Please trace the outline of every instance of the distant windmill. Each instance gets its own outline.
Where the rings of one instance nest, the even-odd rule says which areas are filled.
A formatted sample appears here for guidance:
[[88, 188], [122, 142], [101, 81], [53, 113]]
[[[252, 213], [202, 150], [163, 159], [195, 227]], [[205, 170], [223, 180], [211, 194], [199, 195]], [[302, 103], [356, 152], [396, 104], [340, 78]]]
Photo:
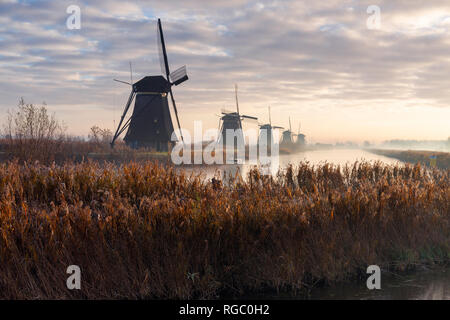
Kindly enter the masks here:
[[[271, 145], [272, 147], [273, 141], [273, 130], [276, 129], [283, 129], [283, 127], [277, 126], [272, 126], [271, 117], [271, 113], [270, 106], [268, 107], [269, 119], [269, 123], [267, 124], [260, 125], [260, 137], [259, 142], [261, 147], [267, 146], [265, 147], [269, 149]], [[263, 135], [263, 130], [265, 130], [265, 132]]]
[[[164, 37], [160, 19], [158, 19], [157, 26], [157, 38], [162, 75], [156, 76], [147, 76], [133, 84], [132, 73], [131, 74], [131, 83], [118, 80], [117, 81], [131, 85], [132, 89], [127, 103], [110, 146], [112, 147], [119, 136], [127, 129], [124, 139], [126, 144], [134, 148], [147, 147], [160, 151], [167, 151], [171, 142], [171, 137], [174, 130], [170, 113], [167, 95], [170, 95], [182, 141], [181, 128], [175, 101], [172, 90], [173, 85], [177, 86], [188, 79], [185, 65], [171, 73], [169, 67]], [[133, 112], [130, 118], [124, 124], [124, 119], [134, 99], [135, 97], [135, 103]]]
[[280, 145], [287, 146], [292, 145], [293, 143], [293, 136], [291, 128], [291, 120], [289, 116], [289, 130], [285, 130], [283, 133], [282, 137], [282, 141], [281, 141]]
[[[244, 141], [242, 130], [242, 120], [247, 119], [257, 121], [257, 118], [252, 116], [242, 115], [239, 112], [238, 94], [237, 93], [238, 88], [236, 83], [235, 88], [236, 112], [224, 110], [222, 110], [222, 115], [220, 119], [221, 121], [221, 125], [219, 131], [220, 132], [219, 139], [219, 143], [223, 143], [223, 146], [237, 146], [237, 139]], [[233, 131], [241, 129], [240, 133], [238, 133], [239, 137], [237, 137], [233, 143], [227, 143], [226, 138], [226, 134], [227, 130], [233, 130]]]
[[301, 123], [299, 123], [298, 133], [296, 134], [297, 138], [296, 142], [295, 143], [297, 147], [302, 147], [306, 144], [305, 135], [301, 133]]

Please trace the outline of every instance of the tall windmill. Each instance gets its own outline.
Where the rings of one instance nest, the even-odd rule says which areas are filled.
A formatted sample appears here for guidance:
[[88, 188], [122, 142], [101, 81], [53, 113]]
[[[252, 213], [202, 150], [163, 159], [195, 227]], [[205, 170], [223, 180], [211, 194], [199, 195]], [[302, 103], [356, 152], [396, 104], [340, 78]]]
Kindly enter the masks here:
[[277, 126], [272, 126], [271, 117], [271, 113], [270, 106], [268, 107], [269, 119], [269, 123], [267, 124], [260, 125], [260, 134], [259, 143], [261, 147], [265, 147], [269, 149], [272, 146], [273, 142], [273, 130], [276, 129], [283, 129], [283, 127]]
[[[223, 146], [232, 146], [237, 147], [237, 140], [244, 141], [242, 130], [242, 120], [247, 120], [245, 119], [257, 121], [256, 117], [245, 115], [241, 115], [239, 111], [238, 95], [237, 91], [239, 90], [236, 83], [235, 88], [236, 112], [224, 110], [222, 110], [222, 115], [220, 119], [221, 125], [219, 131], [220, 132], [219, 139], [219, 143], [223, 143]], [[233, 130], [233, 131], [241, 129], [238, 133], [239, 137], [235, 137], [233, 143], [226, 141], [226, 134], [227, 130]]]
[[[171, 73], [169, 67], [164, 37], [160, 19], [158, 19], [157, 26], [157, 39], [162, 75], [154, 76], [147, 76], [135, 83], [128, 83], [132, 87], [131, 92], [110, 146], [113, 147], [118, 137], [127, 129], [124, 139], [126, 144], [134, 148], [147, 147], [160, 151], [168, 151], [171, 140], [172, 133], [174, 132], [167, 96], [170, 95], [173, 108], [182, 140], [181, 128], [175, 101], [172, 90], [173, 85], [177, 86], [188, 79], [185, 65]], [[124, 120], [133, 100], [135, 100], [134, 109], [130, 118], [124, 122]]]

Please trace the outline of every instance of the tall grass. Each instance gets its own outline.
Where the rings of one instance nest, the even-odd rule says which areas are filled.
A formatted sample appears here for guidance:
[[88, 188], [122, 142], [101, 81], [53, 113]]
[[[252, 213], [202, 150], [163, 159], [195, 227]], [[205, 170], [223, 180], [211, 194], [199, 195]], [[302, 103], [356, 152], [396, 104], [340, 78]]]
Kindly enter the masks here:
[[49, 139], [38, 142], [34, 140], [0, 139], [0, 161], [17, 161], [21, 163], [38, 161], [43, 164], [50, 165], [53, 163], [63, 164], [69, 161], [74, 162], [83, 162], [89, 159], [102, 162], [105, 161], [119, 163], [126, 163], [130, 161], [151, 160], [155, 160], [163, 162], [167, 162], [169, 158], [168, 154], [159, 154], [147, 149], [143, 149], [137, 150], [127, 146], [123, 141], [116, 142], [114, 148], [110, 147], [109, 143], [104, 143], [100, 144], [92, 141], [86, 141], [73, 137], [67, 136], [59, 140], [53, 140]]
[[[314, 167], [307, 163], [300, 163], [298, 167], [288, 167], [276, 177], [262, 176], [254, 169], [245, 180], [237, 178], [234, 184], [226, 184], [216, 179], [210, 182], [194, 177], [176, 173], [174, 169], [149, 162], [121, 165], [89, 163], [57, 165], [23, 164], [8, 162], [0, 165], [0, 298], [14, 299], [71, 298], [107, 299], [128, 298], [214, 298], [231, 295], [238, 296], [251, 292], [270, 290], [287, 291], [294, 294], [318, 282], [325, 283], [364, 276], [367, 265], [374, 264], [400, 270], [421, 264], [448, 263], [450, 256], [450, 171], [428, 170], [418, 165], [394, 166], [363, 162], [342, 168], [326, 164]], [[82, 289], [70, 291], [66, 287], [66, 267], [73, 264], [80, 265], [82, 273]]]

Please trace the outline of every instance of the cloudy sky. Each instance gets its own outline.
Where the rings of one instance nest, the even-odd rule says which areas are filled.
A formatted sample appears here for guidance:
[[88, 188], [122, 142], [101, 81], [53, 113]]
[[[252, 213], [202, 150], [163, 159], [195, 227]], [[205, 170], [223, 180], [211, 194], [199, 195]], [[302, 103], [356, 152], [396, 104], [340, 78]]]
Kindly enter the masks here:
[[[186, 64], [191, 79], [174, 89], [182, 125], [191, 130], [194, 120], [201, 120], [205, 129], [217, 127], [220, 109], [234, 109], [234, 83], [238, 83], [241, 112], [259, 117], [261, 122], [267, 122], [267, 106], [271, 106], [273, 123], [287, 127], [290, 115], [295, 131], [301, 121], [303, 131], [310, 142], [375, 141], [397, 138], [408, 139], [446, 139], [450, 134], [450, 1], [438, 0], [303, 1], [195, 0], [121, 1], [115, 0], [75, 1], [0, 0], [0, 109], [2, 114], [14, 107], [22, 95], [27, 102], [38, 103], [45, 101], [58, 118], [66, 122], [71, 133], [85, 136], [94, 124], [113, 129], [117, 123], [129, 93], [128, 86], [111, 81], [115, 78], [129, 80], [129, 61], [132, 61], [135, 79], [148, 75], [160, 74], [156, 42], [156, 18], [162, 18], [170, 64], [173, 69]], [[81, 8], [81, 30], [69, 30], [66, 25], [67, 9], [72, 4]], [[371, 4], [380, 7], [380, 25], [373, 24], [373, 12], [366, 12]]]

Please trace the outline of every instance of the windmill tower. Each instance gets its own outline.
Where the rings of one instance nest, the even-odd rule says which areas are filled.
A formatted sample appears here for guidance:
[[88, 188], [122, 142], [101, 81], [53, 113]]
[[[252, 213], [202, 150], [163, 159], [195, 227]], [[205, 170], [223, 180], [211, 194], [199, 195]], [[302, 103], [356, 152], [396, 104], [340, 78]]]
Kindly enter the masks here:
[[[132, 89], [111, 144], [111, 148], [119, 136], [127, 129], [124, 139], [125, 143], [134, 148], [147, 147], [159, 151], [168, 151], [169, 146], [172, 142], [171, 137], [174, 130], [171, 117], [168, 100], [168, 94], [170, 96], [179, 129], [180, 124], [175, 101], [172, 90], [173, 85], [177, 86], [188, 79], [185, 65], [171, 73], [169, 67], [164, 37], [160, 19], [158, 19], [157, 28], [157, 38], [162, 75], [154, 76], [147, 76], [135, 83], [129, 83]], [[134, 99], [135, 101], [133, 112], [130, 118], [124, 122], [124, 119]], [[184, 140], [182, 134], [180, 139]]]
[[280, 145], [284, 147], [291, 147], [293, 144], [293, 136], [291, 128], [291, 121], [289, 116], [289, 130], [285, 130], [283, 133], [282, 138]]
[[261, 148], [265, 148], [269, 151], [271, 147], [273, 144], [273, 130], [276, 129], [283, 129], [283, 127], [277, 126], [272, 126], [271, 117], [271, 113], [270, 106], [268, 107], [269, 117], [269, 123], [267, 124], [260, 125], [260, 136], [258, 141], [260, 149]]
[[[238, 95], [237, 92], [238, 88], [236, 83], [235, 88], [236, 112], [224, 110], [222, 110], [222, 115], [220, 119], [221, 125], [219, 131], [220, 133], [218, 142], [223, 144], [224, 147], [228, 146], [232, 146], [236, 148], [239, 140], [244, 141], [242, 130], [242, 120], [247, 119], [257, 121], [256, 117], [245, 115], [241, 115], [239, 111]], [[228, 142], [226, 136], [227, 130], [233, 130], [234, 133], [236, 129], [239, 130], [236, 135], [233, 142]]]
[[306, 137], [305, 135], [301, 133], [301, 123], [299, 123], [298, 133], [296, 134], [297, 138], [295, 144], [297, 148], [301, 148], [305, 146], [306, 142], [305, 137]]

